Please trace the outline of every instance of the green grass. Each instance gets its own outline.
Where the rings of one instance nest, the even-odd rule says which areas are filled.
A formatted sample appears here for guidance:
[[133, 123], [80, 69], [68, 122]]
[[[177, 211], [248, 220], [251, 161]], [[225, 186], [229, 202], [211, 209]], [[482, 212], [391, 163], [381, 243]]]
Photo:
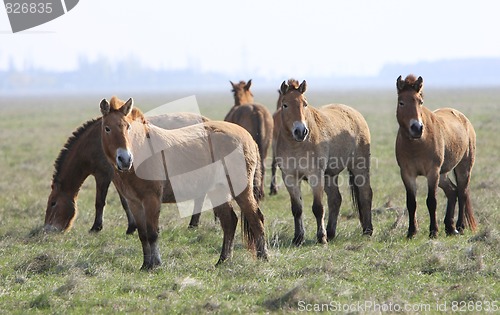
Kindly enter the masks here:
[[[419, 233], [413, 240], [406, 240], [407, 219], [404, 189], [394, 155], [394, 143], [397, 126], [395, 118], [395, 91], [309, 91], [309, 101], [314, 105], [336, 102], [352, 105], [363, 113], [371, 129], [373, 162], [372, 171], [374, 235], [370, 238], [362, 237], [358, 219], [353, 213], [346, 186], [341, 191], [344, 197], [336, 239], [324, 247], [315, 243], [316, 224], [311, 209], [311, 191], [304, 185], [306, 243], [298, 248], [292, 245], [293, 223], [288, 195], [282, 187], [277, 196], [267, 197], [263, 202], [270, 256], [269, 262], [256, 261], [244, 247], [238, 234], [233, 259], [215, 269], [222, 241], [222, 232], [210, 213], [202, 214], [202, 225], [194, 230], [187, 230], [188, 218], [180, 219], [174, 205], [164, 205], [162, 209], [160, 243], [163, 265], [150, 273], [139, 271], [143, 254], [137, 235], [125, 236], [126, 218], [114, 188], [110, 188], [105, 213], [104, 230], [97, 234], [87, 233], [93, 222], [95, 185], [91, 177], [83, 185], [79, 199], [79, 213], [72, 230], [64, 234], [41, 233], [54, 162], [62, 146], [73, 130], [87, 120], [99, 115], [98, 104], [103, 95], [50, 98], [0, 99], [0, 308], [3, 313], [23, 314], [28, 313], [84, 314], [91, 313], [256, 313], [298, 311], [305, 305], [340, 303], [344, 305], [367, 301], [388, 305], [430, 305], [432, 314], [436, 312], [436, 303], [446, 303], [450, 312], [452, 301], [498, 302], [500, 294], [499, 165], [500, 143], [498, 139], [500, 114], [497, 109], [500, 92], [493, 90], [450, 91], [428, 89], [425, 104], [431, 108], [453, 106], [466, 113], [476, 129], [478, 140], [477, 160], [473, 171], [471, 192], [480, 231], [474, 235], [469, 230], [462, 236], [445, 238], [443, 225], [445, 198], [441, 191], [438, 198], [440, 229], [439, 237], [433, 241], [428, 238], [428, 216], [425, 204], [425, 180], [419, 179], [418, 209]], [[216, 119], [222, 119], [231, 104], [231, 94], [196, 95], [203, 114]], [[146, 110], [175, 99], [178, 95], [133, 95], [142, 109]], [[256, 95], [257, 101], [275, 109], [276, 94]]]

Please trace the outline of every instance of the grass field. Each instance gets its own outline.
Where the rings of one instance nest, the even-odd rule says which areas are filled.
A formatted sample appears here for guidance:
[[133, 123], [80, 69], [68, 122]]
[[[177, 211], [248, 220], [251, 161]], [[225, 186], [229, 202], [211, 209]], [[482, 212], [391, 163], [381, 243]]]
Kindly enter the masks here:
[[[471, 194], [480, 229], [475, 235], [468, 231], [459, 237], [445, 237], [443, 223], [445, 203], [444, 193], [439, 192], [438, 213], [440, 232], [437, 239], [428, 239], [428, 214], [425, 204], [425, 180], [419, 179], [418, 207], [419, 233], [413, 240], [405, 240], [408, 218], [405, 208], [405, 195], [394, 153], [394, 144], [397, 127], [395, 116], [396, 91], [316, 91], [311, 87], [307, 93], [311, 105], [339, 102], [353, 106], [365, 116], [372, 133], [372, 174], [374, 235], [370, 238], [363, 237], [345, 185], [341, 191], [344, 196], [336, 239], [324, 247], [315, 243], [316, 224], [311, 209], [311, 194], [304, 184], [306, 242], [299, 248], [292, 245], [293, 223], [288, 195], [283, 187], [277, 196], [266, 197], [262, 204], [270, 255], [269, 262], [256, 261], [244, 247], [238, 234], [233, 259], [215, 269], [222, 241], [222, 232], [210, 213], [203, 213], [201, 226], [194, 230], [187, 230], [188, 218], [180, 219], [174, 205], [163, 205], [160, 221], [160, 249], [164, 265], [150, 273], [139, 270], [142, 260], [142, 251], [137, 235], [125, 236], [126, 218], [114, 188], [110, 189], [104, 219], [104, 229], [98, 234], [87, 233], [94, 219], [95, 185], [91, 177], [84, 183], [78, 200], [79, 212], [72, 231], [62, 234], [41, 233], [55, 158], [71, 132], [88, 119], [99, 116], [99, 100], [112, 95], [94, 95], [71, 97], [0, 98], [0, 312], [17, 314], [34, 313], [78, 314], [103, 313], [257, 313], [312, 310], [347, 311], [354, 313], [385, 311], [412, 313], [435, 313], [439, 310], [479, 312], [500, 307], [500, 164], [500, 131], [500, 90], [426, 90], [426, 106], [432, 108], [452, 106], [468, 115], [477, 132], [477, 158], [472, 177]], [[215, 119], [222, 119], [232, 103], [230, 92], [223, 94], [197, 94], [202, 114]], [[146, 95], [136, 94], [136, 105], [147, 110], [185, 95]], [[263, 94], [254, 91], [255, 99], [274, 110], [277, 93]]]

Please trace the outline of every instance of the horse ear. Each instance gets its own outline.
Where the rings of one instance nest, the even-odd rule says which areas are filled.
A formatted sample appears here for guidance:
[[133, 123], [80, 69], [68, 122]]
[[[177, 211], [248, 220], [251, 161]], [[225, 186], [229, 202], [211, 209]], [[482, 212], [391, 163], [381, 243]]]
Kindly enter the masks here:
[[247, 92], [250, 88], [252, 83], [252, 79], [250, 79], [246, 84], [244, 88]]
[[133, 98], [129, 98], [125, 104], [120, 108], [120, 111], [126, 116], [130, 114], [133, 108], [133, 102], [134, 104]]
[[110, 106], [109, 102], [105, 99], [102, 99], [100, 103], [100, 110], [103, 116], [109, 114], [110, 110]]
[[299, 85], [298, 90], [301, 94], [304, 94], [306, 90], [307, 86], [306, 82], [304, 79], [303, 82]]
[[230, 79], [229, 81], [233, 89], [235, 89], [236, 86], [235, 85]]
[[413, 85], [413, 89], [414, 88], [416, 92], [420, 92], [422, 90], [423, 86], [423, 79], [420, 75], [417, 80]]
[[288, 86], [285, 81], [283, 81], [280, 87], [281, 96], [282, 95], [283, 95], [287, 92], [288, 88]]
[[400, 75], [397, 79], [396, 85], [398, 92], [402, 91], [403, 87], [404, 89], [405, 82], [406, 81], [402, 80], [402, 76]]

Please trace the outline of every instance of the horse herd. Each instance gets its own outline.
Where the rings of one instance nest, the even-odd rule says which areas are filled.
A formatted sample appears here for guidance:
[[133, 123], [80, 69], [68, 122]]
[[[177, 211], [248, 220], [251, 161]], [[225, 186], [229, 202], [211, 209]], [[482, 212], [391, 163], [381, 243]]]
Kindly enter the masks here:
[[[133, 98], [125, 102], [115, 97], [100, 102], [102, 117], [88, 121], [76, 130], [63, 147], [56, 161], [45, 217], [45, 230], [64, 231], [70, 229], [76, 216], [78, 192], [86, 177], [93, 175], [96, 182], [95, 221], [90, 231], [101, 231], [103, 210], [109, 185], [114, 183], [128, 218], [128, 235], [137, 229], [144, 255], [142, 269], [151, 269], [161, 264], [158, 246], [158, 223], [161, 204], [193, 200], [194, 207], [189, 227], [197, 227], [204, 200], [209, 200], [223, 229], [223, 243], [218, 265], [231, 257], [238, 218], [231, 203], [233, 199], [240, 208], [244, 240], [249, 248], [257, 257], [265, 260], [268, 256], [264, 228], [264, 216], [259, 203], [264, 196], [264, 160], [271, 145], [273, 161], [270, 194], [277, 194], [276, 169], [281, 168], [283, 183], [289, 193], [295, 228], [293, 243], [300, 246], [304, 241], [303, 206], [301, 191], [302, 180], [308, 181], [313, 193], [312, 209], [317, 225], [317, 241], [324, 244], [335, 237], [342, 197], [339, 190], [338, 176], [344, 169], [348, 170], [352, 198], [357, 209], [363, 235], [372, 235], [372, 191], [370, 183], [370, 131], [365, 119], [358, 111], [346, 105], [332, 104], [317, 108], [310, 106], [305, 96], [307, 84], [291, 79], [280, 86], [276, 112], [272, 115], [264, 106], [254, 103], [250, 82], [231, 83], [235, 103], [223, 121], [214, 121], [199, 115], [187, 113], [168, 114], [146, 118], [134, 105]], [[437, 187], [442, 188], [447, 198], [445, 229], [447, 235], [461, 234], [467, 226], [474, 231], [476, 226], [469, 194], [469, 183], [475, 156], [475, 132], [469, 120], [457, 110], [448, 108], [431, 111], [423, 106], [423, 78], [409, 75], [403, 80], [401, 76], [397, 79], [397, 119], [399, 126], [396, 142], [396, 157], [406, 191], [409, 218], [408, 239], [416, 235], [416, 176], [426, 176], [428, 185], [427, 205], [430, 217], [430, 237], [437, 237], [436, 201]], [[324, 218], [323, 193], [327, 196], [328, 220], [325, 228]], [[457, 200], [459, 210], [456, 225], [454, 221]], [[456, 184], [447, 176], [451, 171], [455, 176]]]

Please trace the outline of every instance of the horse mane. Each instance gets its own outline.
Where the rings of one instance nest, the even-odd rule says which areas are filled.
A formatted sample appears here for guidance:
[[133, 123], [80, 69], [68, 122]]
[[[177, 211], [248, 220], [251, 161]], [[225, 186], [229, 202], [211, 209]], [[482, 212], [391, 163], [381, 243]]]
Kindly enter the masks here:
[[[141, 122], [145, 125], [147, 121], [144, 115], [141, 110], [135, 107], [134, 106], [129, 116], [132, 120]], [[113, 97], [110, 100], [110, 105], [111, 111], [118, 111], [125, 103], [126, 102], [122, 100], [115, 96], [111, 96]]]
[[[415, 91], [414, 85], [417, 81], [418, 80], [414, 74], [410, 74], [408, 75], [407, 75], [404, 81], [404, 85], [400, 92], [409, 91]], [[419, 94], [423, 97], [423, 89], [422, 89]]]
[[294, 89], [297, 90], [299, 86], [300, 85], [298, 80], [291, 78], [289, 79], [288, 79], [287, 83], [289, 87]]
[[52, 183], [57, 182], [58, 178], [59, 178], [61, 165], [63, 164], [67, 157], [67, 155], [70, 150], [75, 143], [82, 135], [84, 133], [92, 126], [96, 123], [100, 121], [102, 117], [97, 118], [89, 120], [75, 130], [65, 143], [54, 163], [54, 167], [55, 169], [53, 174]]

